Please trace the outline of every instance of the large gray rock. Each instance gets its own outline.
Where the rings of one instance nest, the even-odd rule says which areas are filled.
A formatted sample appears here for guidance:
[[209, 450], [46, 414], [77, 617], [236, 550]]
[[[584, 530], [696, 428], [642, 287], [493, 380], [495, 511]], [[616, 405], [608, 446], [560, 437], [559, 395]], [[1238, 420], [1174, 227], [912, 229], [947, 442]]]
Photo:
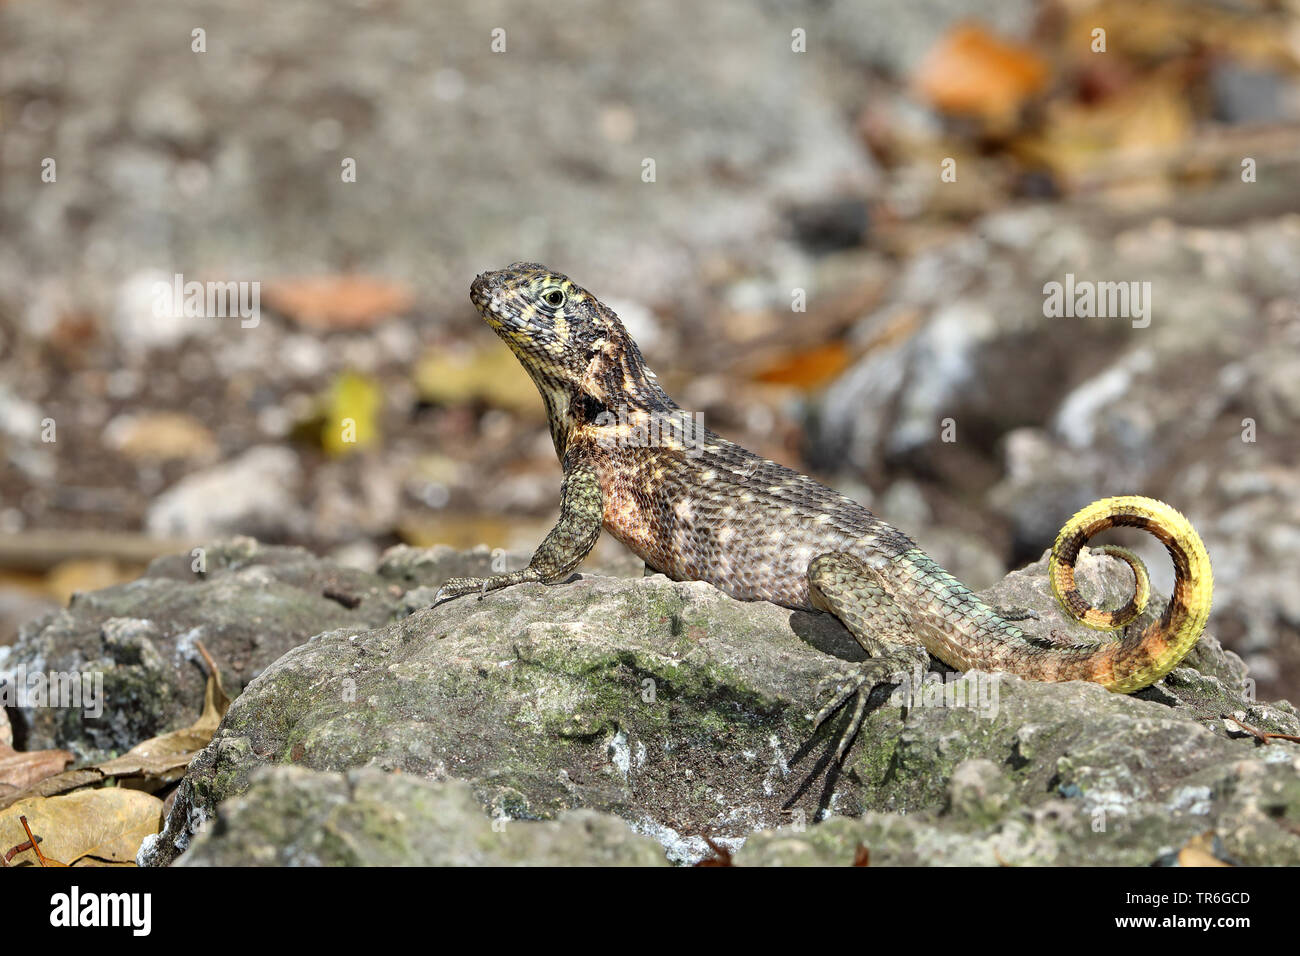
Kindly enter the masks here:
[[567, 811], [554, 821], [540, 822], [488, 818], [464, 782], [436, 782], [367, 768], [342, 774], [312, 771], [283, 765], [260, 772], [247, 793], [224, 804], [219, 821], [202, 833], [180, 863], [185, 866], [310, 865], [462, 866], [469, 865], [509, 866], [667, 865], [661, 846], [650, 838], [634, 834], [622, 819], [586, 810]]
[[[1243, 862], [1300, 862], [1300, 839], [1287, 824], [1300, 818], [1300, 748], [1284, 741], [1263, 746], [1222, 722], [1230, 712], [1264, 731], [1300, 732], [1294, 707], [1254, 702], [1243, 664], [1210, 636], [1158, 686], [1126, 698], [1087, 684], [1052, 685], [971, 675], [948, 688], [969, 693], [969, 703], [943, 697], [943, 670], [924, 678], [923, 693], [906, 708], [884, 688], [841, 772], [831, 763], [843, 714], [815, 735], [806, 718], [817, 706], [816, 684], [862, 652], [833, 618], [734, 600], [701, 582], [583, 577], [559, 586], [526, 585], [426, 608], [429, 588], [417, 584], [399, 601], [411, 614], [384, 627], [349, 626], [321, 633], [268, 667], [233, 704], [212, 744], [192, 762], [161, 835], [140, 854], [142, 863], [171, 863], [233, 796], [274, 802], [272, 791], [255, 786], [265, 767], [292, 765], [334, 775], [365, 768], [436, 780], [463, 779], [488, 814], [519, 819], [548, 819], [579, 807], [616, 815], [664, 844], [672, 861], [696, 860], [706, 853], [705, 835], [733, 848], [754, 832], [786, 828], [754, 842], [751, 860], [829, 859], [861, 838], [884, 862], [1023, 862], [1152, 863], [1211, 829], [1227, 853]], [[987, 598], [1037, 609], [1041, 626], [1086, 636], [1063, 620], [1045, 586], [1042, 562], [1006, 578]], [[1079, 574], [1086, 593], [1117, 602], [1128, 585], [1128, 569], [1108, 557], [1086, 553]], [[275, 847], [246, 859], [317, 853], [309, 824], [287, 821]], [[245, 843], [223, 823], [225, 837], [202, 858], [235, 863]], [[824, 832], [819, 818], [865, 813], [865, 822]]]
[[[194, 572], [196, 558], [190, 554], [160, 558], [135, 582], [74, 596], [68, 606], [25, 624], [13, 648], [0, 648], [0, 677], [46, 672], [103, 674], [104, 714], [90, 719], [80, 709], [31, 707], [14, 710], [15, 723], [27, 749], [65, 748], [86, 759], [97, 759], [127, 749], [146, 738], [191, 724], [201, 710], [206, 677], [195, 644], [201, 641], [222, 669], [225, 688], [232, 696], [283, 653], [322, 631], [343, 627], [375, 628], [402, 613], [404, 594], [413, 587], [436, 587], [450, 576], [490, 573], [493, 557], [486, 547], [463, 553], [448, 548], [391, 550], [373, 573], [320, 560], [301, 548], [268, 547], [248, 538], [236, 538], [202, 547], [203, 573]], [[510, 553], [501, 557], [501, 569], [522, 567], [528, 556]]]

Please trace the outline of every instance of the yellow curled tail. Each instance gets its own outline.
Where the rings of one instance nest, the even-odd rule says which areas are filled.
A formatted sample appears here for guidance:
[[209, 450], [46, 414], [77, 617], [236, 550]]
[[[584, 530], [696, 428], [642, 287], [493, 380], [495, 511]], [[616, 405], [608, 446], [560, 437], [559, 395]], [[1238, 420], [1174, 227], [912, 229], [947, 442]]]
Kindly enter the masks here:
[[1099, 549], [1125, 560], [1133, 570], [1136, 584], [1133, 598], [1118, 611], [1103, 611], [1092, 607], [1075, 586], [1074, 567], [1080, 551], [1089, 539], [1107, 528], [1124, 526], [1147, 530], [1164, 544], [1175, 566], [1175, 581], [1171, 597], [1162, 617], [1146, 626], [1129, 628], [1121, 640], [1101, 646], [1081, 661], [1081, 670], [1059, 679], [1085, 679], [1099, 683], [1114, 692], [1127, 693], [1150, 685], [1172, 670], [1198, 641], [1208, 619], [1212, 597], [1212, 573], [1209, 556], [1200, 537], [1183, 514], [1163, 502], [1142, 496], [1119, 496], [1099, 500], [1077, 512], [1061, 530], [1052, 549], [1049, 571], [1053, 592], [1066, 613], [1090, 627], [1111, 631], [1126, 626], [1145, 610], [1150, 591], [1147, 572], [1140, 559], [1126, 549], [1110, 546]]

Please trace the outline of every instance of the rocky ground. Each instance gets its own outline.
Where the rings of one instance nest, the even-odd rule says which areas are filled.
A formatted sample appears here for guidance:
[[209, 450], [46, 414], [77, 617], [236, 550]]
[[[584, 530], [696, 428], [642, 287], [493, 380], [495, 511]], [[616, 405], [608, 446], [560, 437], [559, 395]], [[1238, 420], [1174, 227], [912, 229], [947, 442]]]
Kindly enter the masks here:
[[[1300, 719], [1291, 703], [1257, 701], [1243, 662], [1208, 634], [1179, 669], [1137, 696], [1117, 696], [1089, 684], [1053, 685], [934, 672], [910, 702], [879, 687], [871, 713], [842, 766], [832, 760], [846, 712], [815, 732], [808, 719], [819, 702], [817, 684], [864, 655], [831, 617], [731, 600], [705, 583], [587, 573], [562, 586], [527, 585], [428, 607], [440, 581], [486, 570], [489, 554], [396, 548], [371, 572], [343, 568], [296, 549], [265, 547], [245, 539], [210, 546], [206, 575], [191, 574], [188, 557], [158, 561], [141, 580], [83, 596], [68, 609], [27, 627], [2, 664], [104, 671], [107, 718], [51, 720], [46, 709], [21, 711], [14, 738], [28, 749], [63, 747], [88, 759], [191, 722], [203, 697], [191, 646], [204, 642], [236, 697], [212, 742], [195, 757], [167, 804], [166, 827], [141, 850], [141, 863], [199, 865], [295, 863], [683, 863], [734, 851], [736, 864], [851, 863], [864, 846], [872, 864], [1154, 864], [1193, 850], [1241, 864], [1300, 863], [1300, 744], [1250, 735], [1231, 716], [1262, 733], [1299, 734]], [[984, 593], [985, 599], [1039, 610], [1043, 626], [1081, 633], [1060, 618], [1039, 561]], [[1130, 584], [1127, 569], [1109, 557], [1088, 554], [1080, 566], [1085, 592], [1116, 601]]]
[[[473, 313], [465, 292], [475, 272], [527, 257], [567, 270], [619, 310], [669, 391], [721, 433], [836, 485], [910, 532], [963, 580], [985, 587], [1039, 554], [1071, 511], [1094, 496], [1138, 491], [1168, 499], [1194, 518], [1216, 565], [1215, 629], [1270, 695], [1300, 695], [1300, 607], [1291, 581], [1300, 562], [1300, 379], [1295, 358], [1300, 340], [1300, 113], [1292, 14], [1261, 2], [1033, 3], [798, 2], [514, 5], [284, 2], [270, 16], [251, 2], [93, 5], [55, 0], [0, 4], [0, 610], [0, 645], [14, 640], [20, 622], [78, 592], [137, 577], [150, 558], [221, 535], [248, 534], [366, 566], [393, 543], [532, 548], [553, 516], [559, 474], [533, 387]], [[262, 317], [253, 329], [227, 319], [159, 320], [151, 311], [152, 282], [181, 273], [191, 279], [262, 282]], [[1045, 317], [1043, 285], [1066, 276], [1152, 283], [1151, 323]], [[340, 446], [334, 424], [345, 415], [362, 421], [360, 441]], [[1094, 55], [1086, 38], [1097, 21], [1108, 24], [1110, 48]], [[38, 180], [45, 158], [58, 160], [57, 181]], [[507, 30], [506, 53], [488, 47], [495, 27]], [[356, 183], [339, 178], [345, 158], [359, 163]], [[807, 294], [807, 312], [790, 311], [795, 289]], [[944, 159], [957, 163], [955, 182], [938, 177]], [[642, 181], [644, 159], [657, 160], [657, 180]], [[201, 27], [208, 49], [196, 54], [189, 37]]]

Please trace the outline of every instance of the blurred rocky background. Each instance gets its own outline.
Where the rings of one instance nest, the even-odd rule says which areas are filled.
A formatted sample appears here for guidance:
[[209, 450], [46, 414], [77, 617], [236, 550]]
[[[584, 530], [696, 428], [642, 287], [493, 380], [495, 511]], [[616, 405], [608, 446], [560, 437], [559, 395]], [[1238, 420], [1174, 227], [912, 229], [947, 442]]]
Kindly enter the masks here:
[[[1246, 659], [1263, 698], [1300, 693], [1300, 4], [1174, 0], [637, 2], [194, 2], [2, 0], [0, 21], [0, 645], [13, 642], [19, 624], [81, 592], [137, 577], [150, 558], [235, 532], [306, 547], [367, 570], [394, 543], [532, 548], [555, 517], [560, 473], [533, 386], [467, 302], [474, 274], [527, 258], [566, 272], [617, 308], [670, 393], [723, 434], [844, 490], [908, 531], [960, 578], [980, 589], [1039, 556], [1072, 510], [1099, 496], [1140, 491], [1184, 510], [1204, 536], [1216, 569], [1213, 632]], [[154, 287], [180, 273], [187, 282], [260, 282], [260, 319], [156, 316]], [[1150, 282], [1150, 319], [1046, 317], [1045, 283]], [[1159, 587], [1171, 578], [1163, 554], [1143, 544]], [[596, 560], [627, 564], [607, 538]], [[341, 441], [340, 421], [351, 418], [356, 441]]]

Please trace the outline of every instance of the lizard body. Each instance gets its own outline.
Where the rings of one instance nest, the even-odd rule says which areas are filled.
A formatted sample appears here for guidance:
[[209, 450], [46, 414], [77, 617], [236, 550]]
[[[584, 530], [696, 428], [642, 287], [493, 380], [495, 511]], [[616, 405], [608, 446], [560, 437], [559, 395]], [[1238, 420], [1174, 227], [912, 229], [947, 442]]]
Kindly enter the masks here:
[[[644, 560], [648, 568], [678, 580], [705, 580], [733, 597], [835, 614], [873, 658], [925, 662], [925, 651], [959, 670], [1004, 671], [1037, 681], [1089, 680], [1121, 693], [1148, 686], [1173, 668], [1196, 642], [1208, 618], [1212, 586], [1210, 562], [1198, 534], [1180, 513], [1162, 502], [1134, 495], [1102, 499], [1067, 521], [1053, 547], [1050, 569], [1053, 591], [1068, 614], [1093, 628], [1125, 631], [1119, 641], [1074, 645], [1026, 632], [1019, 622], [1033, 614], [990, 608], [916, 546], [912, 539], [851, 499], [702, 428], [663, 391], [616, 315], [586, 290], [537, 263], [519, 263], [479, 276], [470, 297], [489, 326], [508, 344], [535, 382], [545, 403], [551, 435], [564, 470], [560, 518], [525, 570], [479, 579], [453, 579], [440, 588], [438, 599], [530, 581], [552, 583], [567, 577], [595, 544], [602, 526]], [[1107, 528], [1122, 525], [1148, 530], [1164, 543], [1175, 565], [1176, 582], [1164, 616], [1144, 626], [1134, 623], [1146, 607], [1150, 584], [1141, 561], [1125, 548], [1103, 548], [1131, 565], [1135, 595], [1117, 612], [1092, 608], [1074, 584], [1074, 562], [1087, 539]], [[822, 717], [871, 680], [869, 669], [841, 687]], [[860, 694], [850, 737], [861, 717], [867, 694]]]

